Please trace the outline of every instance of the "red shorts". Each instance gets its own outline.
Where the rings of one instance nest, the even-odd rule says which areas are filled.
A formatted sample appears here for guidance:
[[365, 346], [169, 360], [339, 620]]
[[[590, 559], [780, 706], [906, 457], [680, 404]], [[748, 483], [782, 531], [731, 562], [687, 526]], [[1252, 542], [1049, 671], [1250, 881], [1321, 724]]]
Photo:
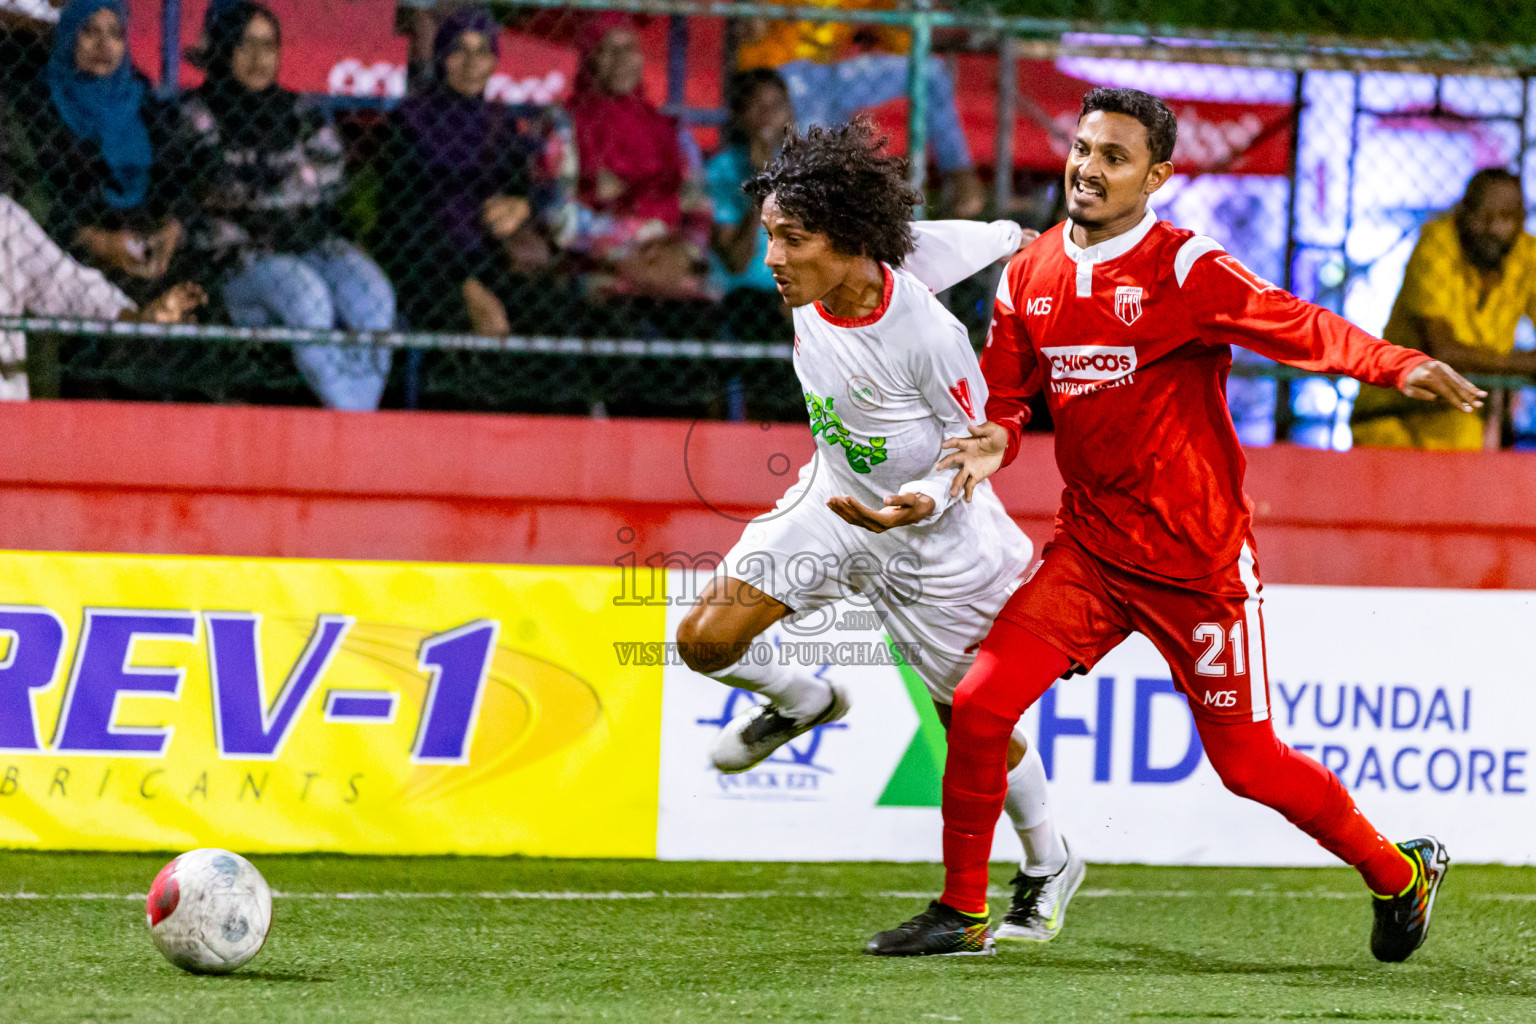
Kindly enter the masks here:
[[1028, 629], [1086, 669], [1096, 663], [1134, 631], [1146, 635], [1164, 658], [1196, 717], [1230, 722], [1267, 720], [1270, 714], [1259, 577], [1250, 536], [1236, 561], [1204, 579], [1176, 580], [1128, 569], [1099, 558], [1061, 531], [1042, 551], [1042, 559], [997, 616]]

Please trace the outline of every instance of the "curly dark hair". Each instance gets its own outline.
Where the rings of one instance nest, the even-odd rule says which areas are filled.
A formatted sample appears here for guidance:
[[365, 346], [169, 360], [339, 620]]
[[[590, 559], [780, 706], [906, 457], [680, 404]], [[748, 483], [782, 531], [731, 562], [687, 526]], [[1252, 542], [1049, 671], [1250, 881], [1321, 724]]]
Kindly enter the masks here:
[[745, 192], [760, 203], [771, 193], [782, 211], [801, 220], [808, 231], [826, 235], [835, 251], [847, 255], [864, 256], [896, 266], [915, 248], [910, 219], [921, 198], [908, 183], [908, 162], [904, 158], [882, 152], [887, 138], [877, 137], [872, 122], [862, 117], [839, 127], [811, 127], [804, 136], [792, 135], [777, 158], [742, 187]]
[[1084, 96], [1078, 121], [1095, 111], [1123, 114], [1137, 119], [1147, 130], [1149, 151], [1154, 164], [1171, 160], [1177, 140], [1177, 119], [1163, 100], [1142, 91], [1126, 88], [1095, 88]]

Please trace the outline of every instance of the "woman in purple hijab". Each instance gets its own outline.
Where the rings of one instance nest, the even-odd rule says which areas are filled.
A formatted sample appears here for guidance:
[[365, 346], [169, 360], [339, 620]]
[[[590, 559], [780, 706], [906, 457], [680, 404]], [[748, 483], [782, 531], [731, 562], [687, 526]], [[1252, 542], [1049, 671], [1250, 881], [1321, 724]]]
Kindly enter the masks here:
[[568, 148], [551, 117], [520, 118], [511, 108], [484, 98], [499, 52], [500, 27], [484, 8], [461, 8], [443, 21], [434, 38], [434, 79], [423, 91], [404, 100], [392, 121], [391, 137], [380, 160], [385, 204], [381, 219], [385, 236], [379, 249], [389, 260], [403, 315], [414, 329], [463, 330], [492, 336], [532, 330], [547, 334], [552, 312], [546, 301], [558, 290], [544, 277], [572, 211], [560, 185]]

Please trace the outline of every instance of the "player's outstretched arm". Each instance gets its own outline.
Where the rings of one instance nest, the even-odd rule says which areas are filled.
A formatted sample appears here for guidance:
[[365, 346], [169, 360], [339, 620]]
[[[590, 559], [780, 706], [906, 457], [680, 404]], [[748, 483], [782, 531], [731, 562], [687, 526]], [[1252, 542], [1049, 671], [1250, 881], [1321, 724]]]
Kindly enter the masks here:
[[1486, 392], [1478, 388], [1447, 364], [1438, 360], [1431, 359], [1420, 363], [1409, 371], [1400, 385], [1401, 392], [1411, 398], [1430, 401], [1441, 399], [1467, 412], [1482, 407]]
[[988, 223], [960, 220], [919, 221], [912, 225], [916, 249], [903, 260], [902, 266], [935, 293], [943, 291], [998, 261], [1012, 256], [1040, 235], [1036, 230], [1023, 230], [1014, 222], [1003, 220]]
[[970, 437], [946, 439], [940, 447], [953, 451], [938, 464], [938, 470], [958, 469], [949, 489], [951, 498], [959, 497], [963, 489], [965, 502], [971, 502], [975, 487], [1002, 467], [1010, 436], [1008, 430], [1000, 424], [989, 421], [982, 424], [969, 426]]
[[[1258, 277], [1209, 239], [1196, 235], [1185, 243], [1173, 265], [1178, 286], [1195, 327], [1210, 341], [1233, 343], [1308, 372], [1342, 373], [1378, 387], [1397, 388], [1416, 398], [1441, 397], [1443, 388], [1449, 402], [1461, 406], [1483, 396], [1457, 374], [1457, 386], [1446, 375], [1456, 373], [1442, 363], [1439, 370], [1420, 370], [1423, 365], [1434, 361], [1424, 353], [1376, 338], [1329, 310], [1300, 299]], [[1408, 382], [1417, 375], [1413, 392]]]

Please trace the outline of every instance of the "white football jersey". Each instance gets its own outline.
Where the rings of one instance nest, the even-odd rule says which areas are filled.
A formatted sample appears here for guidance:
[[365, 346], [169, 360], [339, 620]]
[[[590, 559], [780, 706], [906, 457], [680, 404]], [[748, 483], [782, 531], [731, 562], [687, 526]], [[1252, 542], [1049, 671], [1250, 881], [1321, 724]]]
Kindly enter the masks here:
[[[947, 703], [972, 660], [976, 648], [1030, 563], [1032, 546], [985, 481], [969, 503], [949, 499], [953, 471], [935, 472], [944, 438], [968, 435], [967, 426], [985, 421], [986, 385], [966, 331], [933, 295], [1017, 250], [1022, 236], [1016, 224], [955, 221], [914, 224], [918, 246], [900, 268], [884, 267], [885, 293], [877, 310], [855, 323], [830, 316], [815, 304], [794, 310], [796, 335], [794, 363], [807, 403], [818, 452], [772, 511], [754, 520], [722, 562], [723, 571], [760, 589], [804, 617], [855, 594], [881, 606], [885, 631], [896, 642], [917, 644], [924, 654], [914, 667], [937, 700]], [[832, 495], [851, 495], [869, 507], [880, 508], [886, 495], [923, 492], [935, 502], [935, 513], [920, 523], [876, 534], [843, 521], [825, 505]]]
[[984, 423], [987, 387], [966, 330], [934, 295], [1017, 250], [1021, 239], [1020, 228], [1011, 222], [936, 221], [913, 224], [918, 246], [899, 269], [884, 265], [885, 289], [881, 305], [867, 317], [851, 320], [834, 317], [816, 302], [794, 310], [794, 366], [801, 384], [824, 475], [832, 493], [851, 495], [867, 506], [881, 508], [887, 495], [921, 492], [935, 501], [934, 521], [953, 505], [948, 489], [955, 471], [935, 472], [944, 438], [968, 435], [968, 425]]

